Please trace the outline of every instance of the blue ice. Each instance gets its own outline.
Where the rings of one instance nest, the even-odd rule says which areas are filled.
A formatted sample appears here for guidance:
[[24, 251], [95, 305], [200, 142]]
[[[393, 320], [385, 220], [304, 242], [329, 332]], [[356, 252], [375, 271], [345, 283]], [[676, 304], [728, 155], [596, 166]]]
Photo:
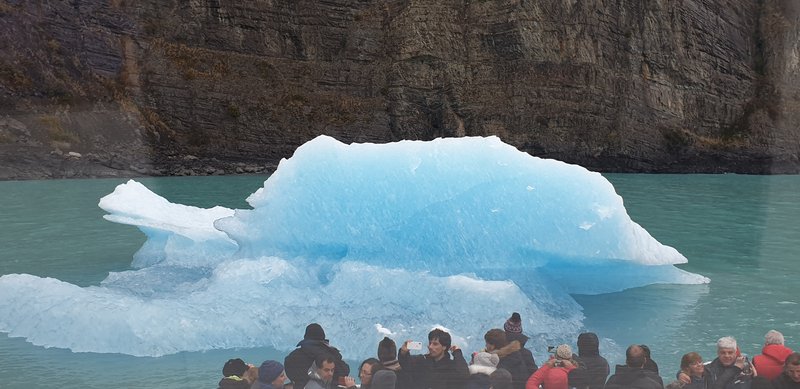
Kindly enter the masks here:
[[50, 278], [15, 273], [0, 278], [0, 330], [38, 345], [82, 351], [152, 356], [222, 348], [269, 346], [281, 350], [292, 350], [306, 323], [319, 322], [346, 357], [355, 359], [374, 354], [377, 341], [387, 334], [398, 340], [423, 339], [432, 326], [446, 326], [461, 347], [480, 348], [484, 331], [502, 324], [511, 311], [520, 312], [534, 346], [572, 337], [582, 328], [582, 310], [569, 294], [599, 294], [655, 283], [707, 284], [707, 278], [674, 267], [687, 259], [672, 247], [662, 245], [628, 216], [620, 196], [606, 179], [579, 166], [533, 157], [493, 137], [404, 141], [388, 144], [344, 144], [323, 135], [299, 147], [247, 201], [253, 209], [199, 208], [171, 203], [132, 179], [99, 201], [109, 221], [137, 226], [148, 238], [134, 257], [131, 270], [111, 273], [100, 285], [83, 288]]

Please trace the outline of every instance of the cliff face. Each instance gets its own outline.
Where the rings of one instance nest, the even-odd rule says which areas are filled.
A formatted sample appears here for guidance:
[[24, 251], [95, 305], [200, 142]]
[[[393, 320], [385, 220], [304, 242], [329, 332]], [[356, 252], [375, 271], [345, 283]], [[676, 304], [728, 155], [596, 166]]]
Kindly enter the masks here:
[[0, 1], [0, 178], [136, 174], [208, 174], [264, 171], [315, 135], [328, 134], [346, 142], [371, 142], [492, 134], [536, 156], [555, 158], [603, 171], [780, 173], [800, 170], [800, 7], [794, 0], [661, 0], [371, 1], [361, 0], [224, 2], [216, 0], [169, 1], [77, 0], [60, 2]]

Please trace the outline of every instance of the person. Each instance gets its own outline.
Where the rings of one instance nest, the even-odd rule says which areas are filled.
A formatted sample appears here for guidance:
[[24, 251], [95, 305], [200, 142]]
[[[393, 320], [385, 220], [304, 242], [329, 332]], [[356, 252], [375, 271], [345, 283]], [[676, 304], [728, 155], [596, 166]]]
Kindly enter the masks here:
[[579, 354], [572, 357], [578, 364], [578, 368], [572, 370], [569, 374], [569, 385], [578, 389], [603, 389], [605, 383], [610, 371], [610, 368], [607, 360], [599, 354], [599, 340], [596, 334], [592, 332], [581, 333], [578, 337], [577, 343]]
[[663, 389], [663, 382], [660, 376], [651, 370], [645, 369], [646, 361], [645, 352], [640, 345], [630, 345], [626, 351], [626, 365], [617, 365], [615, 369], [615, 373], [609, 377], [604, 387], [607, 389], [621, 389], [625, 388], [632, 389]]
[[525, 389], [537, 389], [541, 385], [547, 389], [568, 389], [568, 375], [570, 371], [576, 368], [576, 363], [572, 358], [573, 354], [571, 348], [565, 344], [557, 346], [554, 356], [542, 365], [535, 373], [530, 376], [525, 385]]
[[374, 366], [378, 366], [382, 368], [383, 366], [378, 359], [373, 358], [369, 358], [364, 360], [359, 367], [359, 378], [361, 383], [360, 388], [363, 389], [369, 389], [372, 379], [373, 374], [378, 371], [372, 367]]
[[657, 374], [659, 374], [659, 371], [657, 363], [651, 358], [651, 352], [649, 346], [642, 344], [638, 346], [640, 346], [644, 352], [646, 360], [644, 368], [652, 371], [656, 373]]
[[[756, 370], [750, 366], [745, 357], [739, 354], [736, 340], [732, 337], [722, 337], [717, 342], [717, 357], [712, 362], [705, 366], [706, 376], [709, 388], [718, 389], [750, 389], [752, 377], [756, 374]], [[679, 376], [680, 382], [689, 383], [690, 379], [682, 372]]]
[[378, 343], [378, 359], [384, 367], [394, 372], [396, 381], [396, 387], [402, 389], [411, 388], [413, 387], [410, 376], [407, 370], [402, 369], [398, 360], [398, 353], [395, 342], [391, 338], [385, 337]]
[[479, 352], [474, 354], [473, 353], [472, 362], [468, 367], [470, 375], [469, 379], [466, 385], [466, 389], [487, 389], [491, 386], [490, 377], [492, 373], [496, 370], [500, 360], [497, 354], [494, 354], [486, 352]]
[[262, 363], [258, 369], [258, 377], [251, 389], [283, 389], [287, 378], [285, 373], [284, 366], [280, 363], [273, 360], [267, 360]]
[[[335, 359], [329, 356], [319, 356], [315, 360], [309, 368], [308, 373], [309, 379], [303, 389], [331, 389], [334, 376], [335, 366]], [[346, 387], [355, 386], [354, 382], [345, 384]]]
[[491, 329], [484, 335], [485, 345], [485, 351], [498, 355], [499, 361], [497, 367], [505, 369], [511, 373], [514, 389], [524, 389], [527, 379], [533, 374], [529, 370], [521, 352], [522, 348], [520, 342], [516, 340], [509, 342], [506, 337], [506, 331], [499, 329]]
[[469, 376], [469, 370], [460, 348], [451, 344], [451, 335], [445, 331], [437, 328], [428, 333], [428, 353], [424, 355], [410, 355], [408, 347], [411, 340], [404, 342], [398, 353], [398, 360], [403, 370], [407, 370], [410, 376], [414, 387], [425, 389], [462, 389]]
[[229, 359], [224, 365], [222, 370], [223, 374], [223, 378], [219, 381], [218, 386], [219, 389], [249, 389], [254, 382], [256, 373], [251, 372], [252, 365], [249, 365], [239, 358], [234, 359]]
[[338, 382], [339, 378], [348, 376], [350, 373], [349, 365], [343, 361], [339, 350], [331, 346], [325, 337], [325, 333], [322, 327], [316, 323], [307, 325], [303, 340], [298, 343], [296, 349], [286, 356], [284, 363], [286, 374], [293, 384], [294, 389], [302, 389], [309, 380], [308, 371], [314, 361], [319, 357], [328, 356], [333, 359], [336, 367], [335, 371], [334, 382]]
[[526, 344], [529, 339], [523, 332], [521, 316], [518, 312], [513, 312], [511, 316], [504, 324], [504, 330], [506, 334], [506, 338], [508, 342], [518, 341], [521, 347], [520, 352], [525, 363], [527, 372], [526, 379], [538, 369], [537, 365], [531, 351], [526, 348]]
[[384, 368], [380, 368], [373, 373], [370, 389], [396, 389], [396, 375], [393, 371]]
[[758, 375], [771, 381], [778, 377], [783, 372], [785, 360], [794, 351], [784, 345], [784, 338], [783, 334], [775, 330], [770, 330], [765, 335], [765, 341], [762, 349], [761, 354], [754, 356], [752, 361], [753, 365], [758, 370]]
[[682, 383], [681, 387], [688, 389], [705, 389], [709, 388], [709, 382], [702, 358], [697, 352], [690, 352], [682, 356], [680, 364], [680, 369], [678, 376], [682, 373], [690, 378], [688, 382], [681, 382], [679, 377], [679, 383]]
[[490, 389], [512, 389], [513, 387], [511, 374], [506, 370], [501, 368], [497, 368], [490, 376]]
[[800, 389], [800, 353], [795, 352], [786, 357], [784, 364], [783, 372], [772, 381], [773, 389]]

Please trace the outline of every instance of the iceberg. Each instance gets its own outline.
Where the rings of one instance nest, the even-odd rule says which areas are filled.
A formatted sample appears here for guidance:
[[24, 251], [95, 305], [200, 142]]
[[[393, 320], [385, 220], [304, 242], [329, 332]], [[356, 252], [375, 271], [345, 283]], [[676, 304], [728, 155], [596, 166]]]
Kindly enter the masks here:
[[0, 331], [41, 346], [68, 348], [76, 352], [122, 353], [139, 356], [157, 356], [187, 351], [264, 346], [291, 351], [307, 323], [320, 322], [334, 345], [352, 360], [373, 354], [379, 340], [387, 334], [397, 340], [424, 339], [431, 328], [442, 325], [450, 330], [457, 344], [469, 349], [482, 347], [485, 330], [500, 326], [512, 311], [520, 312], [532, 348], [542, 349], [556, 340], [571, 339], [582, 329], [583, 313], [573, 294], [602, 294], [655, 283], [703, 284], [709, 279], [674, 267], [688, 260], [675, 249], [661, 244], [627, 215], [622, 199], [604, 177], [579, 166], [533, 157], [491, 136], [375, 144], [345, 144], [322, 135], [298, 148], [247, 200], [252, 209], [200, 208], [171, 203], [132, 179], [98, 202], [109, 221], [138, 227], [148, 239], [134, 257], [131, 270], [110, 273], [99, 285], [84, 288], [50, 278], [14, 273], [0, 278]]

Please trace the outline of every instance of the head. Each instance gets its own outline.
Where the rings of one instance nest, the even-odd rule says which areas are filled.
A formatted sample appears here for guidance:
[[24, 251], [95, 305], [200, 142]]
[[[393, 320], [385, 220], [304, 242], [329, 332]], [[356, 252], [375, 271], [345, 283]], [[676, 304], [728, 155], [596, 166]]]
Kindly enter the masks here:
[[258, 369], [258, 381], [266, 384], [270, 384], [276, 388], [282, 388], [286, 379], [284, 367], [281, 363], [273, 360], [267, 360], [262, 363]]
[[484, 335], [486, 350], [490, 352], [504, 347], [508, 344], [505, 331], [500, 329], [491, 329]]
[[784, 345], [784, 336], [779, 332], [775, 330], [769, 330], [765, 335], [765, 341], [764, 346], [773, 344], [778, 345]]
[[316, 372], [322, 381], [327, 383], [332, 380], [335, 368], [335, 363], [334, 359], [328, 356], [323, 356], [315, 359]]
[[646, 362], [646, 358], [644, 350], [642, 349], [640, 345], [632, 345], [627, 348], [626, 353], [626, 366], [633, 368], [643, 368]]
[[320, 325], [316, 323], [312, 323], [307, 326], [304, 335], [304, 339], [311, 340], [318, 340], [322, 341], [325, 340], [325, 334], [323, 329]]
[[503, 368], [499, 368], [494, 371], [490, 376], [490, 389], [512, 389], [512, 377], [509, 371]]
[[704, 368], [702, 357], [698, 353], [694, 352], [690, 352], [682, 356], [681, 361], [680, 367], [682, 372], [690, 376], [699, 377], [703, 376]]
[[723, 366], [729, 366], [735, 363], [737, 356], [737, 350], [738, 348], [736, 340], [732, 337], [721, 337], [717, 342], [717, 355], [720, 361]]
[[599, 340], [596, 334], [592, 332], [585, 332], [587, 333], [582, 333], [578, 336], [577, 343], [579, 354], [582, 356], [599, 355]]
[[429, 342], [428, 346], [428, 350], [431, 357], [437, 360], [441, 359], [447, 352], [451, 345], [452, 340], [450, 334], [438, 328], [436, 328], [429, 332], [428, 337]]
[[222, 372], [224, 377], [236, 376], [241, 378], [248, 369], [250, 367], [241, 359], [237, 358], [228, 360], [224, 365]]
[[473, 355], [472, 360], [472, 364], [478, 366], [482, 366], [492, 368], [496, 368], [499, 362], [499, 355], [487, 352], [478, 352]]
[[397, 359], [397, 350], [395, 342], [391, 338], [385, 337], [379, 342], [378, 349], [378, 360], [381, 362], [385, 362], [392, 361]]
[[516, 312], [513, 312], [510, 318], [505, 322], [504, 326], [504, 330], [509, 333], [517, 333], [522, 334], [522, 326], [520, 314]]
[[784, 373], [788, 376], [790, 380], [796, 383], [800, 383], [800, 353], [794, 352], [788, 356], [785, 362], [784, 367]]
[[364, 384], [368, 385], [371, 383], [372, 377], [374, 373], [373, 368], [376, 365], [381, 365], [381, 363], [378, 359], [372, 358], [368, 358], [362, 362], [359, 368], [359, 378], [363, 386]]
[[556, 348], [555, 355], [556, 359], [563, 360], [571, 360], [572, 358], [572, 354], [573, 354], [570, 346], [565, 344], [561, 344]]

